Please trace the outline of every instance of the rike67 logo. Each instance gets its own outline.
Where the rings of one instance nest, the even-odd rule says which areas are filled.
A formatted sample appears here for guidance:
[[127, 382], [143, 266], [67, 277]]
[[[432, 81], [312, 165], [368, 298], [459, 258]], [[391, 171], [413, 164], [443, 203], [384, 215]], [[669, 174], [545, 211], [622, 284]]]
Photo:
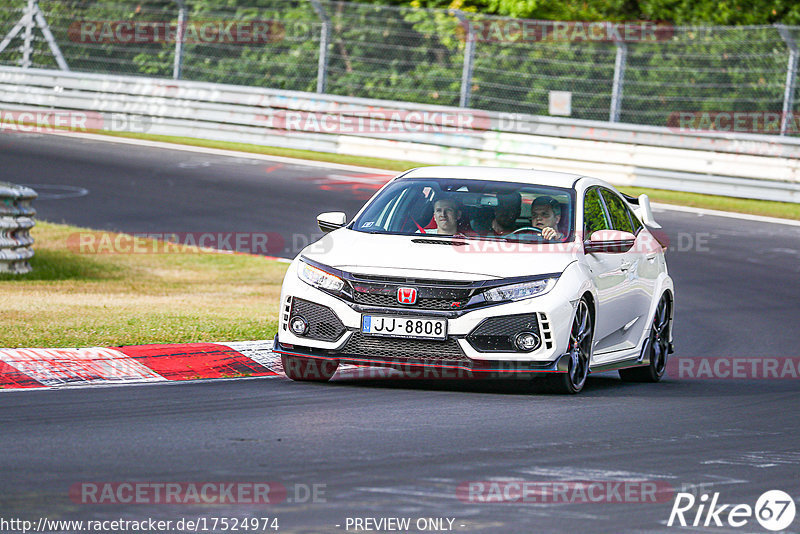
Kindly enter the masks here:
[[780, 490], [770, 490], [762, 494], [757, 500], [754, 507], [748, 504], [719, 504], [719, 492], [715, 492], [712, 496], [704, 493], [698, 497], [690, 493], [681, 492], [676, 495], [668, 521], [666, 526], [721, 527], [725, 526], [738, 528], [746, 526], [754, 517], [763, 528], [772, 531], [781, 531], [789, 527], [795, 519], [796, 508], [793, 498], [788, 494]]

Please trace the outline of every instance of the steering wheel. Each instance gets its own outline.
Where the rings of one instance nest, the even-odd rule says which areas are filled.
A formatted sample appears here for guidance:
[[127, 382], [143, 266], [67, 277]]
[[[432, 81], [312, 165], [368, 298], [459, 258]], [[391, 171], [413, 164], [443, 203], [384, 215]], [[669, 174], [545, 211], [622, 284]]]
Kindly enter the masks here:
[[536, 232], [540, 234], [542, 233], [542, 229], [537, 227], [524, 227], [516, 230], [507, 235], [510, 235], [517, 234], [517, 233], [529, 231], [527, 232]]

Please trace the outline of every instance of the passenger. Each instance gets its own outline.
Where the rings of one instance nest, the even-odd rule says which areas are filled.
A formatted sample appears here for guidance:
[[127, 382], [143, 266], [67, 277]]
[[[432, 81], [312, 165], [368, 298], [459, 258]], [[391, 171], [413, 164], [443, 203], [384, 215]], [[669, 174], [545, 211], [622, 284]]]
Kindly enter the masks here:
[[495, 209], [495, 215], [492, 224], [492, 230], [496, 235], [501, 236], [509, 234], [517, 229], [516, 222], [520, 215], [521, 211], [521, 195], [517, 193], [505, 195], [497, 195], [498, 205]]
[[557, 230], [561, 215], [561, 206], [559, 202], [553, 198], [548, 196], [539, 196], [533, 202], [531, 208], [531, 226], [540, 228], [542, 231], [542, 238], [549, 240], [561, 240], [564, 236]]
[[436, 201], [434, 205], [434, 217], [437, 227], [436, 229], [427, 229], [426, 233], [446, 235], [454, 235], [458, 233], [458, 222], [462, 215], [462, 212], [457, 201], [449, 197], [443, 197]]

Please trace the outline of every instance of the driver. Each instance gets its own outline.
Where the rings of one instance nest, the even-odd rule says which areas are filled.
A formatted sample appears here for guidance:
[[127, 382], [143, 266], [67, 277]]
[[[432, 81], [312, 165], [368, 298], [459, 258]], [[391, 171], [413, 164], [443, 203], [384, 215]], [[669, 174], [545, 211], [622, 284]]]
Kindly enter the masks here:
[[540, 196], [533, 201], [531, 209], [531, 226], [540, 228], [542, 237], [548, 240], [554, 240], [563, 239], [564, 235], [556, 229], [561, 217], [561, 207], [559, 202], [550, 196]]

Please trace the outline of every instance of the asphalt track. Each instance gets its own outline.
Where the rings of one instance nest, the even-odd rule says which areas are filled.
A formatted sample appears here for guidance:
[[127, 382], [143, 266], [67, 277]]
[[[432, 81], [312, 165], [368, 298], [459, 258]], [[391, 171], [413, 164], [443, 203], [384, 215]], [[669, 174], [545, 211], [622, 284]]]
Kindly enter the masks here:
[[[453, 532], [663, 532], [673, 503], [493, 503], [465, 502], [456, 497], [458, 485], [471, 481], [652, 481], [700, 493], [720, 492], [720, 502], [752, 505], [765, 490], [780, 489], [800, 499], [799, 380], [667, 380], [655, 385], [624, 384], [612, 373], [590, 377], [584, 392], [575, 398], [531, 393], [527, 383], [375, 380], [346, 376], [325, 385], [300, 384], [276, 378], [111, 388], [3, 393], [0, 400], [0, 518], [99, 519], [278, 517], [283, 532], [345, 532], [347, 517], [453, 517]], [[60, 136], [0, 135], [0, 168], [4, 181], [37, 185], [43, 196], [35, 203], [41, 219], [125, 232], [278, 232], [286, 243], [278, 255], [288, 256], [316, 233], [314, 214], [337, 209], [352, 215], [381, 180], [350, 172], [100, 142]], [[656, 213], [671, 241], [668, 263], [677, 291], [675, 337], [679, 356], [797, 356], [797, 318], [800, 307], [800, 228], [676, 212]], [[139, 482], [273, 481], [288, 488], [290, 501], [263, 507], [244, 504], [216, 505], [78, 504], [68, 497], [71, 485], [84, 482]], [[717, 532], [766, 532], [753, 518], [745, 528], [713, 527], [692, 530]], [[315, 500], [304, 500], [306, 486], [316, 485], [325, 492]], [[788, 530], [800, 531], [800, 518]]]

